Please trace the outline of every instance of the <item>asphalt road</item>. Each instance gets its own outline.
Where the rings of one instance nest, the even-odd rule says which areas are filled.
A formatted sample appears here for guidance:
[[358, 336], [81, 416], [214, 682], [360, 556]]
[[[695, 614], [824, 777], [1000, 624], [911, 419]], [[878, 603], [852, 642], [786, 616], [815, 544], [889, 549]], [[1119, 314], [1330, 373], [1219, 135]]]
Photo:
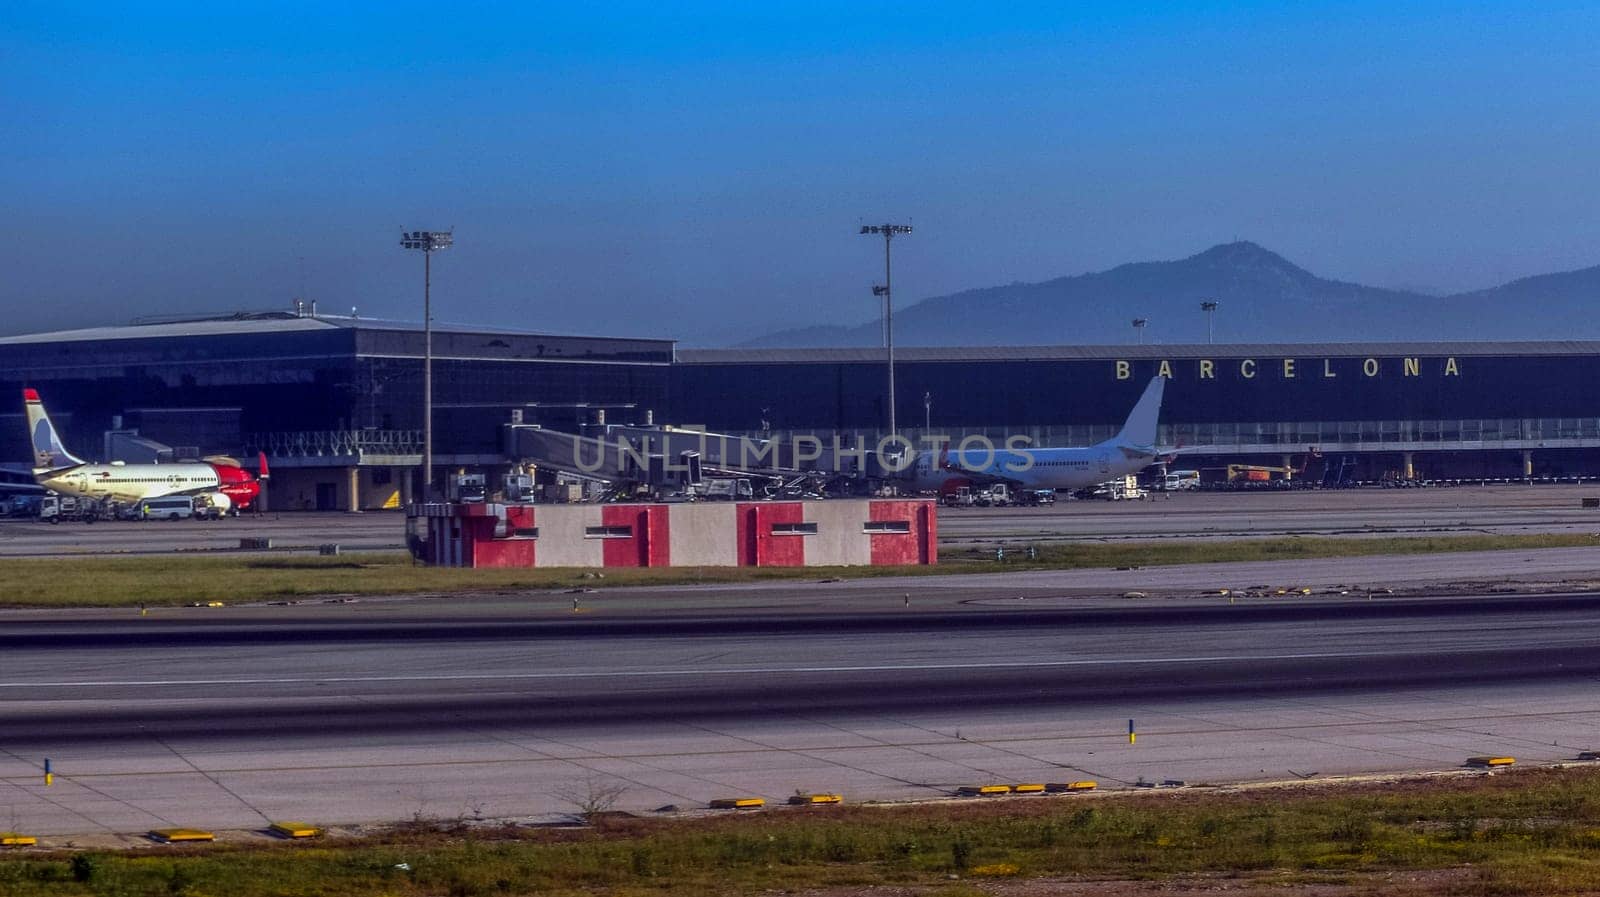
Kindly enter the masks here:
[[1600, 487], [1571, 485], [1499, 485], [1405, 489], [1311, 490], [1153, 494], [1148, 500], [1127, 502], [1071, 501], [1041, 508], [941, 509], [940, 538], [946, 545], [1025, 541], [1258, 538], [1292, 534], [1387, 537], [1394, 535], [1584, 533], [1600, 531], [1600, 510], [1581, 508], [1584, 497], [1600, 497]]
[[[1469, 754], [1508, 753], [1529, 760], [1567, 759], [1600, 741], [1594, 685], [1600, 670], [1600, 595], [1254, 603], [1002, 600], [984, 583], [971, 580], [927, 609], [885, 611], [875, 599], [813, 613], [646, 612], [622, 595], [575, 614], [541, 603], [496, 602], [461, 611], [443, 601], [171, 611], [144, 618], [94, 613], [68, 619], [23, 614], [0, 617], [0, 818], [44, 834], [123, 832], [174, 824], [246, 828], [287, 816], [329, 822], [459, 816], [550, 818], [573, 809], [576, 793], [596, 783], [624, 788], [619, 807], [642, 812], [749, 793], [779, 800], [796, 790], [844, 790], [851, 799], [937, 797], [963, 784], [1093, 778], [1110, 787], [1145, 780], [1229, 781], [1455, 767]], [[48, 790], [39, 779], [47, 755], [61, 778]], [[759, 587], [722, 600], [763, 605]], [[1141, 737], [1126, 743], [1130, 717]]]
[[[1221, 539], [1306, 534], [1384, 537], [1398, 535], [1495, 533], [1600, 533], [1600, 511], [1580, 507], [1583, 497], [1600, 497], [1600, 487], [1565, 485], [1500, 485], [1482, 487], [1221, 493], [1182, 493], [1133, 502], [1072, 501], [1041, 508], [941, 509], [940, 538], [945, 545], [1046, 542], [1062, 540]], [[342, 513], [299, 512], [245, 517], [220, 521], [127, 521], [56, 524], [0, 518], [0, 557], [236, 551], [241, 538], [271, 538], [276, 550], [315, 551], [320, 544], [339, 544], [343, 550], [387, 550], [403, 548], [403, 521], [398, 512]]]
[[316, 551], [321, 544], [339, 544], [344, 551], [398, 550], [404, 547], [404, 515], [398, 512], [377, 512], [362, 514], [304, 512], [300, 513], [249, 515], [215, 521], [116, 521], [48, 523], [32, 519], [0, 518], [0, 557], [74, 556], [238, 551], [241, 538], [271, 538], [274, 550]]

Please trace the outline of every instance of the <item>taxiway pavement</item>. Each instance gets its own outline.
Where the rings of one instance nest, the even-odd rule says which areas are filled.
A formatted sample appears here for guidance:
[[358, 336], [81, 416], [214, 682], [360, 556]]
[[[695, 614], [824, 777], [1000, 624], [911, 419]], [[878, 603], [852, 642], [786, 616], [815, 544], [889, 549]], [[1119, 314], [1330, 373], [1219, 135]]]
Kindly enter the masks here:
[[[1435, 488], [1176, 493], [1133, 502], [1065, 501], [1041, 508], [943, 508], [940, 513], [940, 542], [952, 546], [1118, 540], [1259, 538], [1293, 534], [1383, 537], [1423, 535], [1562, 533], [1600, 533], [1600, 509], [1582, 507], [1582, 498], [1600, 498], [1600, 486], [1546, 484]], [[399, 511], [354, 514], [327, 512], [268, 513], [218, 521], [115, 521], [50, 524], [28, 519], [0, 519], [0, 557], [144, 554], [238, 551], [241, 538], [269, 538], [277, 551], [315, 551], [322, 544], [337, 544], [345, 551], [401, 550], [405, 527]]]
[[[767, 589], [703, 593], [696, 599], [720, 610], [649, 610], [627, 596], [592, 595], [576, 614], [549, 596], [466, 603], [415, 601], [162, 611], [155, 614], [9, 615], [0, 620], [0, 815], [42, 835], [134, 832], [171, 825], [250, 829], [284, 817], [331, 823], [436, 817], [551, 819], [573, 811], [588, 788], [622, 788], [618, 809], [695, 808], [714, 798], [755, 794], [777, 802], [795, 791], [841, 791], [851, 800], [939, 797], [964, 784], [1095, 779], [1107, 788], [1168, 779], [1209, 783], [1458, 767], [1471, 754], [1508, 754], [1530, 763], [1569, 759], [1600, 741], [1600, 706], [1592, 699], [1600, 664], [1600, 596], [1588, 594], [1462, 598], [1278, 599], [1245, 602], [1009, 597], [985, 577], [967, 577], [910, 609], [882, 609], [875, 593], [857, 593], [808, 613], [766, 602]], [[57, 783], [42, 785], [43, 758], [52, 758]]]

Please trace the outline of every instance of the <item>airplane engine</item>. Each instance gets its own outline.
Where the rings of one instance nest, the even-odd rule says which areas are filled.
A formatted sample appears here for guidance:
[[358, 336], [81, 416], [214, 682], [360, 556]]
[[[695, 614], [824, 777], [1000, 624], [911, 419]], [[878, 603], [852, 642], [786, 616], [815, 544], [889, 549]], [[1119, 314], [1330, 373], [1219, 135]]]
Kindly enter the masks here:
[[201, 495], [196, 503], [197, 509], [202, 505], [206, 507], [211, 515], [219, 519], [229, 513], [233, 508], [234, 502], [227, 494], [221, 491], [213, 491]]

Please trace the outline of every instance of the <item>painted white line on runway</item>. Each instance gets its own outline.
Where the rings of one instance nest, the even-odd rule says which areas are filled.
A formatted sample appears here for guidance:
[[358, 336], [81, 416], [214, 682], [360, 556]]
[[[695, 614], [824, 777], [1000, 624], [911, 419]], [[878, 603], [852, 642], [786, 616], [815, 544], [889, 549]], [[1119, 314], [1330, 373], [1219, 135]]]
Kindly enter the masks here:
[[775, 667], [617, 671], [358, 676], [246, 678], [242, 679], [90, 680], [79, 681], [0, 682], [0, 689], [94, 687], [149, 687], [404, 682], [471, 681], [499, 681], [738, 675], [1013, 669], [1095, 666], [1155, 665], [1356, 658], [1390, 656], [1387, 652], [1321, 652], [1286, 654], [1176, 657], [1172, 658], [1130, 658], [1021, 662], [982, 662], [929, 664]]

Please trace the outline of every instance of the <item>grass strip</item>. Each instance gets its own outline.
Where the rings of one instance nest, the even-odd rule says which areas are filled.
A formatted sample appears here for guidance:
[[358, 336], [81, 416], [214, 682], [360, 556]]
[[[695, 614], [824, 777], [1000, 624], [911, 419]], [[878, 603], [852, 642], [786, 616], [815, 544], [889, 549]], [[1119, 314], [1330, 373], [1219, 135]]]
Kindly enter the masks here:
[[[996, 561], [996, 549], [1003, 549], [1005, 569], [1066, 569], [1096, 567], [1139, 566], [1444, 553], [1453, 552], [1600, 546], [1600, 536], [1586, 533], [1547, 534], [1368, 537], [1296, 536], [1223, 540], [1169, 540], [1105, 543], [1084, 542], [1033, 544], [1024, 539], [1007, 539], [991, 547], [965, 547], [941, 550], [941, 562]], [[1035, 559], [1027, 558], [1028, 548], [1033, 547]]]
[[[312, 844], [251, 845], [0, 856], [0, 892], [15, 897], [118, 894], [339, 895], [723, 895], [822, 889], [837, 895], [883, 886], [917, 887], [912, 893], [975, 894], [1000, 879], [1092, 880], [1216, 884], [1218, 879], [1286, 885], [1351, 885], [1363, 893], [1576, 894], [1600, 890], [1600, 770], [1544, 769], [1473, 778], [1214, 793], [1203, 790], [1096, 797], [1068, 796], [891, 807], [837, 807], [674, 821], [607, 817], [584, 830], [411, 824], [363, 839]], [[1404, 882], [1404, 873], [1449, 872]]]
[[1584, 534], [1412, 537], [1391, 539], [1304, 537], [1207, 542], [1165, 541], [1105, 544], [1079, 543], [1038, 546], [1034, 560], [1027, 559], [1025, 541], [1003, 545], [1005, 560], [998, 560], [995, 549], [947, 549], [936, 567], [688, 568], [608, 569], [600, 579], [593, 572], [573, 568], [477, 569], [430, 568], [414, 564], [404, 552], [341, 555], [337, 557], [241, 554], [7, 559], [0, 566], [0, 606], [156, 606], [215, 601], [244, 602], [325, 596], [541, 590], [581, 587], [644, 586], [796, 580], [1161, 565], [1496, 550], [1600, 546], [1600, 538]]

